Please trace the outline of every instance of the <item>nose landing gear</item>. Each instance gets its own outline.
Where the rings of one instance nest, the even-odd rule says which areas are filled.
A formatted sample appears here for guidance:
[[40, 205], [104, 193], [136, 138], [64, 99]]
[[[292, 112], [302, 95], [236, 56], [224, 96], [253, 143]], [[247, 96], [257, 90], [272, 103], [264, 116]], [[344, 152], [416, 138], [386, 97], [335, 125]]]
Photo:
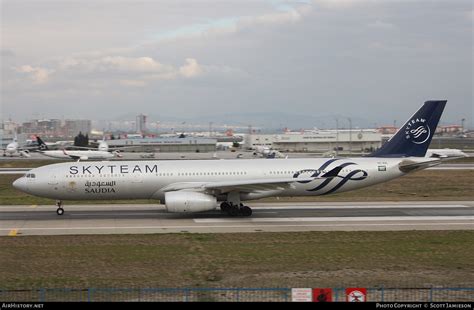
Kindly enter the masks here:
[[62, 207], [62, 202], [61, 200], [57, 200], [56, 202], [56, 206], [58, 207], [56, 211], [57, 214], [59, 215], [63, 215], [64, 213], [64, 209]]

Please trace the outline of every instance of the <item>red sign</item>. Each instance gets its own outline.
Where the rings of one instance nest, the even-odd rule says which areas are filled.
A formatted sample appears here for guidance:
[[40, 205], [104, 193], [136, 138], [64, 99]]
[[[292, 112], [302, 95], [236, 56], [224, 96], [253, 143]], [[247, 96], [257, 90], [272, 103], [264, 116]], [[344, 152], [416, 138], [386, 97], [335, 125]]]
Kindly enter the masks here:
[[346, 288], [346, 301], [349, 302], [366, 302], [366, 300], [367, 292], [365, 288]]
[[313, 288], [313, 302], [332, 302], [332, 289], [330, 288]]

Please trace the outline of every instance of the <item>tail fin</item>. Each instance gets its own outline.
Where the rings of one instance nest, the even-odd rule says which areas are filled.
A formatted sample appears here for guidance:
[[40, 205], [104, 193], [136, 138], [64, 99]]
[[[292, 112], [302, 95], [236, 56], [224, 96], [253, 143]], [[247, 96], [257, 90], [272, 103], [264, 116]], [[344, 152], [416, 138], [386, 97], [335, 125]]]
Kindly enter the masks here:
[[418, 157], [424, 157], [429, 146], [447, 101], [445, 100], [434, 100], [432, 101], [426, 101], [422, 107], [401, 127], [394, 136], [379, 149], [368, 156], [371, 157], [407, 157], [411, 156]]
[[36, 139], [40, 150], [48, 150], [48, 148], [44, 141], [38, 136], [36, 136]]

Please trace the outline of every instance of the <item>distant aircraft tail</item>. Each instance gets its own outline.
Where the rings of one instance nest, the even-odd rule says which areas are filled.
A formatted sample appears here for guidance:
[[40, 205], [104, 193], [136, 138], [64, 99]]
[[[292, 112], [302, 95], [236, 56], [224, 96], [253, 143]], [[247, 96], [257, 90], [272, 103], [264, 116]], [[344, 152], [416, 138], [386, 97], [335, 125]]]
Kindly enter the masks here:
[[48, 150], [48, 148], [44, 141], [38, 136], [36, 136], [36, 139], [40, 150]]
[[394, 136], [379, 149], [368, 156], [371, 157], [424, 157], [429, 146], [447, 101], [445, 100], [435, 100], [431, 101], [426, 101], [423, 105], [397, 132]]

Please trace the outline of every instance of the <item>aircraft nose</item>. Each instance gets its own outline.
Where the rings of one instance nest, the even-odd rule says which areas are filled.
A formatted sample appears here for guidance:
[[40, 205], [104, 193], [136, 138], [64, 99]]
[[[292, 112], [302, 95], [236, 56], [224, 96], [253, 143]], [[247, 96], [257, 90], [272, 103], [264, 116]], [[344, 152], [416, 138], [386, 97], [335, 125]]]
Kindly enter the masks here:
[[12, 185], [13, 185], [14, 188], [18, 190], [25, 191], [26, 189], [26, 181], [24, 177], [23, 177], [14, 181]]

